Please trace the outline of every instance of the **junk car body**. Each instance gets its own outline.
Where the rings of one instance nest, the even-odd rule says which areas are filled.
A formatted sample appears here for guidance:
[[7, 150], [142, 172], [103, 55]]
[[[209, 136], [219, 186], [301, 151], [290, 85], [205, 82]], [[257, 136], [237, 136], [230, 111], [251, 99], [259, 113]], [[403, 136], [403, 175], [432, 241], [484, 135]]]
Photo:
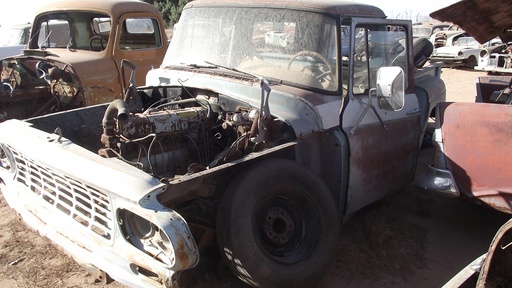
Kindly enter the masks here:
[[422, 37], [430, 38], [432, 35], [442, 31], [446, 31], [449, 30], [452, 25], [451, 23], [441, 23], [423, 22], [413, 23], [413, 38]]
[[440, 31], [436, 33], [433, 34], [430, 38], [431, 41], [436, 49], [441, 47], [452, 46], [457, 40], [458, 39], [462, 37], [470, 37], [470, 35], [464, 31], [460, 30], [450, 30], [446, 31]]
[[154, 6], [138, 1], [109, 0], [105, 1], [92, 0], [88, 1], [60, 1], [47, 4], [38, 11], [32, 23], [30, 40], [22, 54], [2, 59], [0, 68], [2, 85], [0, 89], [0, 121], [13, 118], [22, 119], [69, 109], [109, 102], [124, 97], [122, 82], [130, 79], [120, 79], [122, 59], [130, 60], [137, 68], [133, 76], [142, 84], [149, 69], [159, 65], [164, 57], [168, 44], [161, 15]]
[[[457, 6], [449, 6], [432, 13], [431, 17], [443, 21], [447, 19], [458, 25], [465, 31], [479, 42], [484, 43], [496, 37], [500, 38], [503, 44], [487, 49], [485, 57], [487, 61], [481, 64], [476, 68], [486, 71], [499, 74], [504, 73], [510, 73], [511, 57], [512, 56], [510, 42], [512, 42], [512, 18], [509, 12], [512, 7], [512, 3], [504, 1], [499, 1], [491, 3], [477, 0], [471, 1], [461, 1], [453, 4]], [[464, 8], [463, 5], [469, 5]], [[455, 9], [463, 9], [458, 11]]]
[[510, 259], [512, 244], [512, 220], [509, 220], [499, 228], [492, 240], [487, 251], [479, 257], [478, 257], [461, 270], [453, 277], [449, 281], [442, 286], [445, 288], [455, 288], [453, 287], [465, 288], [476, 287], [481, 288], [486, 287], [490, 288], [507, 287], [511, 286], [510, 272], [511, 259]]
[[442, 62], [443, 66], [447, 66], [451, 67], [456, 66], [464, 66], [468, 68], [472, 69], [477, 66], [480, 61], [480, 56], [485, 49], [485, 45], [480, 44], [472, 37], [459, 37], [451, 46], [447, 46], [434, 49], [434, 51], [430, 59], [431, 62]]
[[20, 24], [16, 25], [6, 26], [0, 27], [0, 59], [10, 56], [22, 54], [22, 50], [26, 48], [29, 39], [30, 31], [30, 24]]
[[[512, 41], [507, 38], [509, 42], [502, 43], [495, 46], [492, 46], [485, 49], [480, 56], [480, 60], [479, 65], [474, 69], [486, 71], [490, 73], [497, 74], [512, 74]], [[512, 31], [509, 33], [512, 34]]]
[[81, 262], [105, 272], [113, 278], [129, 286], [178, 287], [180, 274], [195, 267], [207, 248], [215, 245], [228, 267], [239, 278], [254, 287], [311, 287], [321, 279], [334, 260], [341, 222], [360, 209], [413, 181], [418, 154], [427, 122], [435, 105], [446, 98], [439, 65], [424, 66], [432, 50], [432, 44], [424, 37], [413, 42], [410, 21], [389, 19], [376, 7], [344, 1], [271, 1], [197, 0], [186, 4], [176, 28], [168, 52], [159, 68], [148, 72], [144, 87], [132, 85], [124, 100], [22, 120], [11, 119], [0, 124], [0, 178], [5, 199], [27, 223]]
[[[489, 206], [506, 213], [512, 213], [512, 171], [508, 168], [512, 166], [512, 156], [504, 150], [493, 147], [506, 147], [511, 143], [512, 135], [512, 129], [509, 124], [512, 117], [512, 106], [507, 104], [512, 103], [512, 81], [510, 76], [484, 76], [477, 79], [477, 94], [476, 103], [441, 103], [436, 111], [436, 130], [434, 134], [435, 159], [433, 164], [429, 166], [426, 173], [419, 177], [417, 181], [418, 186], [432, 192], [447, 196], [465, 198]], [[507, 1], [501, 1], [491, 4], [484, 1], [474, 1], [464, 0], [432, 13], [431, 16], [443, 21], [449, 17], [457, 24], [470, 33], [481, 43], [488, 41], [497, 36], [505, 40], [507, 36], [506, 32], [512, 25], [512, 20], [507, 13], [503, 12], [509, 10], [511, 3]], [[468, 5], [472, 9], [460, 10]]]
[[[512, 213], [512, 155], [506, 151], [512, 142], [512, 129], [510, 123], [512, 116], [512, 76], [504, 76], [490, 75], [477, 78], [477, 92], [476, 103], [440, 103], [436, 115], [436, 129], [434, 133], [434, 163], [428, 167], [427, 171], [418, 177], [416, 184], [429, 192], [451, 197], [464, 198], [508, 214]], [[483, 0], [463, 0], [452, 5], [431, 13], [431, 17], [444, 21], [448, 18], [473, 36], [481, 43], [488, 41], [495, 37], [500, 37], [504, 44], [510, 41], [509, 32], [512, 25], [510, 14], [512, 2], [504, 0], [490, 2]], [[508, 221], [497, 232], [489, 247], [488, 251], [468, 265], [442, 287], [511, 287], [510, 267], [512, 263], [511, 254], [511, 234], [512, 222]]]

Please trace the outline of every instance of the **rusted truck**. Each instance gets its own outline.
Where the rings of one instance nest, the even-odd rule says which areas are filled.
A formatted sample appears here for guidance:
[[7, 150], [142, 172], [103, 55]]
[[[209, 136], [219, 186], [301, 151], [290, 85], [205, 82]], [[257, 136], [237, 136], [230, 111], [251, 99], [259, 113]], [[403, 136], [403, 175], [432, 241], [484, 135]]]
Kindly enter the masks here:
[[[512, 76], [489, 75], [476, 78], [477, 94], [476, 103], [440, 103], [436, 112], [436, 125], [433, 139], [434, 147], [434, 162], [416, 181], [417, 186], [428, 192], [449, 197], [462, 198], [505, 213], [512, 214], [512, 156], [507, 150], [512, 142], [512, 127], [510, 123], [512, 116]], [[431, 13], [431, 17], [441, 20], [450, 19], [474, 36], [478, 41], [483, 42], [498, 36], [505, 42], [510, 40], [512, 21], [510, 14], [512, 3], [508, 0], [489, 1], [483, 0], [463, 0]], [[491, 242], [487, 251], [482, 251], [483, 255], [471, 262], [442, 287], [512, 287], [512, 281], [510, 270], [512, 263], [511, 254], [512, 220], [508, 220], [497, 232]]]
[[426, 37], [413, 41], [411, 21], [390, 19], [377, 7], [352, 2], [291, 0], [275, 1], [196, 0], [187, 4], [176, 27], [168, 52], [159, 68], [148, 72], [144, 86], [131, 85], [125, 100], [22, 120], [14, 119], [0, 123], [0, 183], [5, 199], [28, 224], [81, 262], [131, 287], [178, 287], [184, 271], [193, 271], [206, 250], [219, 250], [224, 262], [237, 277], [254, 287], [311, 287], [321, 279], [335, 259], [341, 223], [356, 211], [413, 181], [418, 155], [428, 120], [436, 104], [445, 100], [445, 86], [440, 77], [440, 66], [425, 66], [433, 47]]
[[9, 56], [21, 54], [26, 47], [29, 39], [31, 23], [27, 23], [25, 24], [20, 24], [0, 27], [0, 58], [4, 58]]
[[[476, 79], [476, 103], [442, 103], [438, 107], [434, 137], [434, 163], [416, 180], [417, 186], [429, 192], [450, 197], [462, 198], [512, 215], [512, 155], [505, 150], [512, 142], [512, 127], [510, 123], [512, 116], [512, 76], [487, 75]], [[509, 30], [512, 26], [512, 19], [509, 14], [512, 2], [504, 0], [491, 2], [475, 0], [464, 0], [434, 12], [430, 16], [440, 20], [450, 19], [476, 38], [480, 43], [501, 36], [505, 42], [510, 36]]]
[[40, 8], [32, 23], [30, 42], [22, 55], [4, 58], [1, 62], [0, 70], [2, 84], [0, 88], [0, 121], [13, 118], [22, 119], [64, 110], [103, 103], [124, 98], [123, 80], [127, 83], [130, 79], [120, 79], [122, 59], [130, 60], [137, 68], [133, 76], [142, 84], [147, 72], [153, 67], [160, 65], [166, 52], [168, 44], [163, 20], [158, 10], [153, 6], [147, 3], [136, 1], [117, 0], [105, 1], [100, 0], [74, 1], [67, 0], [48, 3]]

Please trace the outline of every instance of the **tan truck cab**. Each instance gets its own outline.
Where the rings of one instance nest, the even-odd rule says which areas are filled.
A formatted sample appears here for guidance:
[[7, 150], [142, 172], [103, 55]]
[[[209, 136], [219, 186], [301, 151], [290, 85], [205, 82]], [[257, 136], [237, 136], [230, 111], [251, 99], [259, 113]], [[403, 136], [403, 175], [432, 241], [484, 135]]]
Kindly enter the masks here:
[[145, 76], [149, 70], [160, 65], [167, 49], [168, 43], [162, 18], [158, 10], [153, 6], [144, 2], [120, 0], [109, 1], [89, 0], [87, 1], [63, 1], [53, 2], [42, 7], [37, 13], [33, 22], [31, 36], [27, 49], [20, 55], [2, 59], [1, 72], [2, 86], [0, 92], [0, 121], [13, 118], [26, 118], [83, 106], [89, 106], [123, 98], [121, 71], [122, 59], [128, 60], [137, 67], [133, 75], [138, 83], [144, 83]]

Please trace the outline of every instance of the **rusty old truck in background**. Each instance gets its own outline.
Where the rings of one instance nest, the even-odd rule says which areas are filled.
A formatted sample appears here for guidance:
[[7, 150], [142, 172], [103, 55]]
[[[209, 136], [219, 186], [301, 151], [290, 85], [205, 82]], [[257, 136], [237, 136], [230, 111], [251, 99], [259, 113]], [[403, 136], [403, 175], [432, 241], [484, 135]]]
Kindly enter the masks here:
[[[416, 179], [417, 186], [429, 192], [444, 196], [462, 198], [505, 213], [512, 214], [512, 155], [508, 150], [512, 143], [512, 75], [491, 75], [478, 77], [476, 83], [477, 92], [476, 103], [440, 103], [436, 109], [436, 120], [433, 140], [434, 146], [434, 163]], [[449, 19], [461, 27], [482, 43], [498, 36], [505, 43], [510, 43], [512, 34], [512, 2], [505, 0], [490, 1], [482, 0], [463, 0], [431, 13], [431, 17], [444, 21]], [[472, 261], [442, 287], [483, 287], [492, 288], [512, 286], [511, 270], [512, 262], [512, 219], [498, 230], [487, 251], [482, 251], [483, 255]]]
[[412, 21], [390, 19], [377, 7], [350, 2], [293, 0], [273, 1], [197, 0], [186, 4], [161, 67], [148, 72], [144, 86], [130, 85], [126, 99], [23, 120], [11, 119], [0, 124], [0, 183], [5, 199], [29, 225], [82, 263], [95, 268], [130, 287], [177, 287], [183, 274], [192, 271], [206, 251], [217, 250], [233, 273], [252, 287], [311, 287], [321, 279], [335, 258], [341, 223], [361, 208], [412, 182], [426, 125], [435, 105], [445, 99], [445, 86], [440, 77], [440, 66], [424, 66], [433, 48], [427, 38], [412, 39]]
[[168, 47], [168, 43], [162, 18], [158, 10], [153, 6], [143, 2], [119, 0], [108, 1], [90, 0], [77, 2], [68, 0], [53, 2], [45, 5], [38, 11], [32, 24], [30, 40], [23, 54], [5, 58], [1, 61], [0, 112], [0, 121], [13, 118], [21, 119], [74, 108], [109, 102], [115, 99], [124, 99], [123, 81], [130, 81], [120, 77], [122, 68], [131, 69], [132, 67], [121, 67], [123, 58], [129, 60], [138, 68], [133, 75], [140, 83], [144, 81], [146, 74], [151, 68], [160, 65]]
[[[476, 103], [442, 103], [438, 107], [434, 137], [435, 156], [434, 163], [428, 167], [427, 171], [417, 179], [418, 187], [445, 196], [464, 198], [512, 215], [512, 155], [506, 150], [512, 142], [512, 126], [510, 122], [512, 118], [512, 75], [487, 75], [476, 78]], [[475, 0], [464, 0], [432, 13], [431, 17], [444, 21], [450, 19], [482, 43], [499, 36], [504, 42], [511, 41], [512, 18], [509, 13], [512, 3], [505, 0], [491, 2]]]

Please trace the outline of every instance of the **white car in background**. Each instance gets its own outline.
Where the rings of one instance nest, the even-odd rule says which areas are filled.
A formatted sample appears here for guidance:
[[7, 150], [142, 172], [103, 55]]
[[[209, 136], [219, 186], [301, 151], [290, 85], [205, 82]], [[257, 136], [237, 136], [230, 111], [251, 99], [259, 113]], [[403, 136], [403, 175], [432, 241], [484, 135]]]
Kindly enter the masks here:
[[446, 30], [440, 31], [435, 33], [430, 36], [430, 40], [434, 46], [434, 48], [438, 48], [448, 46], [453, 46], [453, 45], [459, 38], [464, 37], [470, 37], [470, 35], [464, 31], [462, 30], [457, 26], [453, 26], [453, 27], [448, 28], [452, 30]]
[[478, 65], [473, 69], [478, 70], [486, 71], [490, 73], [501, 74], [512, 74], [512, 41], [507, 43], [501, 43], [488, 47], [480, 53], [480, 59]]
[[487, 43], [483, 45], [478, 42], [472, 37], [461, 37], [454, 42], [452, 46], [447, 46], [443, 47], [435, 48], [430, 58], [430, 62], [442, 62], [443, 66], [447, 66], [451, 67], [456, 66], [464, 66], [471, 69], [478, 65], [481, 53], [482, 53], [487, 50], [483, 49], [491, 44]]
[[4, 26], [0, 27], [0, 60], [7, 57], [21, 54], [22, 50], [26, 48], [29, 38], [31, 25], [27, 23], [28, 24], [22, 24], [10, 26]]

